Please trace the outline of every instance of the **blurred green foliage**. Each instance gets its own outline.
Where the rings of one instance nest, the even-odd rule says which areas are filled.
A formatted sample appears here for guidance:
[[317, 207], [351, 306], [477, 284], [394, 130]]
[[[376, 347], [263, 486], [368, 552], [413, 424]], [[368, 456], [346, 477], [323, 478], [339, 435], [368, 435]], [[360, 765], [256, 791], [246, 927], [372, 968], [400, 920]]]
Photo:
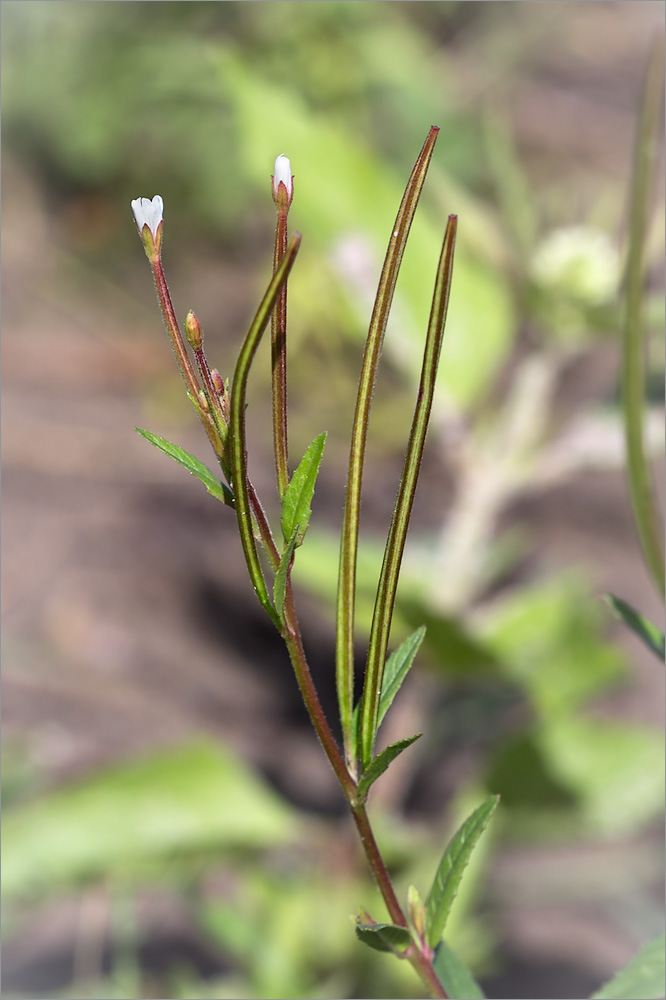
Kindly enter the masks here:
[[[39, 175], [53, 205], [74, 195], [93, 195], [107, 205], [107, 225], [89, 257], [111, 275], [122, 276], [137, 245], [128, 201], [158, 191], [165, 198], [166, 256], [183, 260], [194, 243], [252, 261], [258, 288], [270, 267], [269, 176], [276, 153], [289, 154], [296, 175], [291, 224], [305, 234], [304, 248], [290, 284], [290, 335], [297, 367], [308, 375], [306, 342], [328, 374], [330, 419], [337, 419], [344, 364], [363, 340], [376, 276], [407, 172], [430, 124], [442, 127], [437, 153], [408, 247], [384, 350], [400, 381], [388, 404], [378, 391], [379, 442], [397, 454], [404, 402], [418, 369], [443, 221], [456, 210], [461, 224], [437, 405], [440, 426], [450, 419], [472, 444], [504, 416], [497, 382], [525, 340], [554, 367], [617, 329], [618, 252], [608, 234], [622, 212], [600, 224], [563, 216], [549, 222], [514, 149], [509, 121], [490, 104], [483, 115], [469, 114], [469, 98], [444, 41], [473, 19], [491, 18], [493, 4], [226, 2], [119, 3], [4, 0], [2, 45], [2, 104], [5, 147]], [[186, 968], [174, 968], [170, 996], [186, 998], [417, 995], [412, 971], [359, 948], [348, 919], [374, 892], [353, 866], [322, 871], [303, 849], [313, 838], [311, 822], [282, 800], [229, 751], [202, 743], [165, 751], [94, 776], [75, 786], [41, 795], [18, 752], [5, 761], [4, 894], [10, 904], [102, 879], [131, 895], [141, 884], [183, 877], [202, 926], [233, 964], [233, 972], [207, 984]], [[453, 607], [439, 599], [434, 536], [422, 536], [408, 554], [394, 629], [394, 645], [424, 621], [428, 626], [421, 665], [434, 689], [422, 739], [411, 751], [414, 771], [430, 766], [461, 742], [477, 747], [478, 772], [437, 815], [435, 832], [379, 814], [379, 837], [401, 885], [428, 886], [448, 832], [489, 792], [500, 792], [502, 835], [523, 841], [629, 835], [663, 813], [662, 736], [639, 725], [595, 716], [594, 700], [627, 679], [625, 659], [603, 635], [604, 617], [580, 574], [503, 587], [491, 602], [482, 598], [519, 563], [519, 549], [501, 555], [494, 531], [469, 600]], [[464, 883], [446, 939], [477, 968], [487, 968], [494, 941], [491, 924], [476, 912], [495, 834], [491, 833]], [[327, 605], [333, 599], [339, 543], [314, 523], [296, 561], [295, 578]], [[360, 549], [358, 626], [367, 629], [384, 544], [369, 537]], [[95, 987], [98, 996], [142, 996], [141, 971], [130, 962]], [[230, 898], [212, 899], [201, 890], [199, 876], [213, 862], [234, 873]], [[340, 831], [321, 820], [313, 840], [332, 854]], [[659, 327], [664, 309], [660, 293], [648, 303], [651, 327]], [[531, 454], [517, 472], [511, 496], [518, 494]], [[327, 400], [307, 399], [308, 387], [298, 401], [325, 409]], [[529, 48], [518, 30], [510, 51]], [[309, 414], [303, 447], [316, 431]], [[327, 457], [341, 454], [330, 436]]]

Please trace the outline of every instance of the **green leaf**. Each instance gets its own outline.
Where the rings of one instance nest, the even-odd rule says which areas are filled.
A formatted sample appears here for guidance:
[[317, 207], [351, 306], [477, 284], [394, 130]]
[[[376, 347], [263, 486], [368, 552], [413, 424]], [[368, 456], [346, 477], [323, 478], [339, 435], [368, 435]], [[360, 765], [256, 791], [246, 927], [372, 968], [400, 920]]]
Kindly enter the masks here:
[[454, 951], [442, 940], [436, 948], [433, 964], [434, 970], [450, 1000], [484, 1000], [485, 995], [478, 984], [472, 976], [467, 967]]
[[386, 770], [392, 761], [404, 750], [418, 739], [423, 734], [417, 734], [409, 738], [404, 739], [388, 746], [375, 757], [363, 772], [359, 780], [357, 791], [360, 798], [364, 800], [371, 786]]
[[499, 796], [494, 795], [490, 797], [469, 816], [452, 839], [444, 853], [426, 902], [428, 921], [428, 944], [434, 948], [441, 939], [452, 905], [464, 873], [477, 842], [488, 823], [499, 802]]
[[63, 788], [25, 806], [8, 809], [3, 817], [3, 890], [6, 898], [42, 892], [53, 888], [73, 885], [87, 878], [120, 874], [175, 857], [212, 849], [218, 858], [223, 851], [261, 849], [288, 842], [296, 832], [296, 814], [237, 757], [217, 744], [202, 741], [176, 747], [99, 772], [94, 777]]
[[412, 665], [426, 633], [426, 626], [420, 626], [416, 631], [403, 641], [399, 647], [391, 654], [386, 662], [379, 705], [378, 720], [379, 727], [392, 702]]
[[318, 472], [326, 440], [326, 432], [322, 432], [314, 440], [307, 449], [288, 485], [282, 502], [281, 521], [285, 541], [289, 540], [297, 526], [298, 530], [296, 545], [300, 545], [307, 530], [311, 514], [311, 504]]
[[463, 675], [468, 679], [471, 671], [476, 678], [479, 674], [497, 673], [499, 665], [498, 658], [490, 647], [479, 637], [472, 634], [459, 619], [431, 610], [424, 601], [408, 597], [400, 597], [398, 605], [398, 613], [408, 626], [413, 628], [420, 624], [425, 625], [427, 632], [425, 640], [424, 657], [429, 653], [434, 668], [448, 674]]
[[279, 616], [282, 617], [288, 577], [292, 559], [297, 540], [299, 527], [297, 524], [281, 556], [279, 565], [274, 580], [273, 593], [275, 608]]
[[617, 617], [624, 621], [639, 639], [663, 661], [665, 654], [665, 635], [647, 619], [628, 604], [618, 597], [612, 594], [608, 594], [603, 597]]
[[134, 428], [138, 433], [157, 448], [172, 458], [205, 485], [208, 492], [217, 499], [230, 506], [234, 507], [234, 498], [230, 489], [204, 464], [195, 457], [180, 447], [157, 435], [139, 428]]
[[648, 943], [599, 991], [594, 994], [591, 1000], [657, 1000], [664, 997], [666, 990], [665, 960], [664, 956], [665, 938], [663, 933]]
[[377, 951], [397, 953], [406, 949], [412, 941], [408, 928], [392, 924], [357, 924], [355, 929], [358, 939]]

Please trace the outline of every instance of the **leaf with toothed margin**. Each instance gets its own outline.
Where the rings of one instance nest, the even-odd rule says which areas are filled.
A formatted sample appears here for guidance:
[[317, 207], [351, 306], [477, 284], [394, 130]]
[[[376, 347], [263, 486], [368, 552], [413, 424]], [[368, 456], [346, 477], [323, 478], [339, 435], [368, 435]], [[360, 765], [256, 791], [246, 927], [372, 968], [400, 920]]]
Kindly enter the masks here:
[[203, 483], [210, 494], [228, 506], [234, 507], [233, 493], [209, 468], [195, 457], [180, 447], [157, 435], [139, 428], [134, 428], [138, 433], [157, 448], [172, 458]]
[[285, 541], [289, 540], [298, 525], [296, 546], [300, 545], [307, 530], [311, 514], [311, 504], [318, 472], [327, 436], [325, 432], [321, 432], [308, 447], [301, 461], [292, 476], [282, 499], [281, 520], [282, 529]]
[[[426, 634], [426, 626], [420, 626], [400, 644], [398, 648], [388, 657], [385, 666], [379, 705], [377, 729], [378, 729], [409, 671]], [[361, 704], [360, 700], [354, 708], [352, 716], [352, 732], [358, 734], [359, 718]]]
[[364, 801], [371, 786], [386, 770], [394, 759], [404, 750], [417, 740], [423, 734], [417, 734], [409, 738], [404, 739], [388, 746], [375, 757], [361, 775], [357, 788], [358, 796]]
[[426, 634], [426, 626], [421, 626], [408, 636], [386, 661], [379, 704], [378, 721], [379, 726], [411, 667]]
[[355, 928], [358, 939], [373, 949], [384, 952], [401, 953], [412, 943], [410, 933], [407, 928], [392, 924], [365, 924], [357, 923]]
[[299, 528], [297, 524], [291, 537], [282, 554], [275, 577], [273, 589], [273, 595], [275, 608], [279, 616], [282, 617], [286, 592], [287, 582], [292, 559], [296, 544]]
[[499, 802], [499, 796], [495, 795], [485, 800], [465, 821], [454, 836], [445, 850], [426, 902], [428, 943], [432, 949], [439, 943], [465, 870], [475, 847]]

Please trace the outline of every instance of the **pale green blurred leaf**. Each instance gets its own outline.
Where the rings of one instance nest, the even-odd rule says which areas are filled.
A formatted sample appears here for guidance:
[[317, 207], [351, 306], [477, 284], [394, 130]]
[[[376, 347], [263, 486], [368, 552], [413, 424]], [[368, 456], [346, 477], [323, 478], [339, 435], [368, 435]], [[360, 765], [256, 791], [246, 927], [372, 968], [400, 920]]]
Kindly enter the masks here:
[[[407, 177], [375, 156], [360, 131], [311, 116], [301, 94], [274, 80], [268, 82], [250, 73], [233, 53], [225, 52], [219, 59], [220, 76], [231, 92], [239, 113], [238, 147], [248, 174], [261, 184], [278, 148], [288, 150], [298, 187], [290, 215], [298, 228], [307, 226], [325, 251], [344, 255], [344, 246], [363, 246], [378, 277], [385, 246]], [[504, 358], [515, 333], [510, 294], [501, 275], [479, 258], [471, 255], [465, 245], [464, 222], [462, 218], [439, 378], [445, 394], [460, 407], [467, 407], [484, 392]], [[428, 188], [426, 184], [424, 203], [412, 229], [396, 294], [395, 311], [399, 321], [389, 325], [384, 350], [394, 354], [412, 377], [417, 377], [439, 251], [448, 213], [458, 210], [452, 203], [439, 219], [427, 210]], [[366, 323], [369, 316], [366, 300], [358, 303]], [[475, 343], [475, 351], [470, 355], [468, 343]]]
[[113, 767], [79, 783], [58, 790], [36, 802], [7, 812], [3, 820], [3, 890], [6, 897], [37, 892], [59, 885], [69, 885], [85, 878], [98, 877], [178, 853], [213, 849], [222, 850], [263, 848], [289, 840], [296, 830], [296, 815], [242, 761], [222, 747], [203, 742], [164, 750], [149, 757]]
[[617, 835], [634, 831], [664, 812], [664, 734], [647, 726], [596, 718], [563, 716], [541, 726], [535, 733], [535, 741], [547, 758], [554, 777], [579, 797], [583, 819], [591, 830]]
[[588, 702], [590, 698], [623, 677], [625, 671], [622, 653], [602, 635], [603, 614], [589, 592], [577, 577], [567, 574], [517, 591], [489, 613], [480, 631], [482, 637], [501, 662], [503, 673], [524, 688], [541, 716], [545, 718], [561, 714], [568, 715]]
[[657, 938], [643, 946], [636, 956], [622, 969], [599, 991], [593, 995], [592, 1000], [660, 1000], [666, 993], [665, 958], [665, 938], [663, 932]]

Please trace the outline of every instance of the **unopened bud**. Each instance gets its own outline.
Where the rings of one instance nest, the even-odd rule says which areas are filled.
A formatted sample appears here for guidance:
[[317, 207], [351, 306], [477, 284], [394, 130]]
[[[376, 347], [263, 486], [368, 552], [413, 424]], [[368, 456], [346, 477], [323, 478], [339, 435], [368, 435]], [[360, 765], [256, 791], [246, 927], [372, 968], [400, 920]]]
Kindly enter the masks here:
[[160, 195], [155, 195], [152, 200], [145, 198], [132, 199], [131, 205], [138, 230], [144, 244], [145, 249], [149, 259], [160, 259], [163, 224], [163, 200]]
[[408, 912], [412, 925], [421, 941], [425, 940], [426, 928], [426, 910], [419, 893], [415, 886], [410, 885], [408, 889]]
[[204, 393], [201, 389], [198, 394], [198, 402], [200, 407], [204, 412], [208, 412], [209, 410], [208, 402]]
[[214, 367], [211, 371], [211, 377], [217, 393], [220, 396], [224, 395], [225, 390], [225, 386], [224, 381], [218, 370]]
[[286, 209], [290, 206], [293, 196], [293, 177], [291, 171], [290, 159], [281, 153], [275, 160], [274, 173], [272, 176], [273, 192], [273, 197], [278, 208]]
[[186, 316], [185, 325], [186, 336], [189, 344], [195, 350], [202, 350], [203, 335], [202, 328], [194, 312], [190, 310]]

